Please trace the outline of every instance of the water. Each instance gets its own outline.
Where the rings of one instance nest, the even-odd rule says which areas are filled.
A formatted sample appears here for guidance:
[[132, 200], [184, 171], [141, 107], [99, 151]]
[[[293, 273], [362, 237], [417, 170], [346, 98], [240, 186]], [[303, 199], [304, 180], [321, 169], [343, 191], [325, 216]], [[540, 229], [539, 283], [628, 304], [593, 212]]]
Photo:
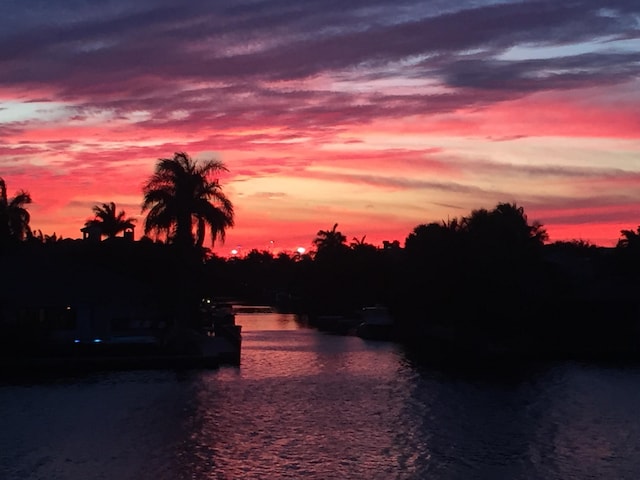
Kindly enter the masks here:
[[473, 365], [465, 372], [421, 365], [411, 360], [396, 344], [363, 341], [359, 338], [327, 335], [304, 327], [291, 315], [257, 313], [237, 315], [244, 332], [242, 366], [202, 372], [147, 371], [108, 373], [0, 386], [0, 479], [282, 479], [529, 479], [638, 478], [640, 471], [640, 417], [635, 410], [640, 401], [640, 369], [567, 363], [497, 372]]

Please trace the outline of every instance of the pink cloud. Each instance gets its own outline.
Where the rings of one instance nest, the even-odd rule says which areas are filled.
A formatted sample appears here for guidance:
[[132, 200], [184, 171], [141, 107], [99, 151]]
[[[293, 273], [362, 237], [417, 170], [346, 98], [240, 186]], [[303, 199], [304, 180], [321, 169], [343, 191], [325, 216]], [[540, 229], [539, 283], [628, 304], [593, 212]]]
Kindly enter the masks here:
[[[194, 1], [179, 7], [163, 7], [147, 0], [134, 3], [115, 0], [99, 12], [85, 4], [43, 3], [28, 10], [17, 6], [11, 16], [0, 17], [0, 37], [9, 48], [0, 53], [0, 102], [50, 102], [56, 121], [38, 115], [0, 125], [0, 174], [14, 187], [32, 191], [34, 223], [73, 237], [93, 202], [114, 200], [132, 207], [157, 159], [177, 152], [215, 152], [231, 169], [221, 180], [237, 197], [238, 225], [228, 236], [246, 245], [278, 231], [302, 241], [338, 221], [350, 236], [402, 240], [413, 227], [403, 215], [375, 214], [376, 195], [410, 191], [429, 193], [428, 200], [418, 195], [413, 206], [398, 201], [397, 210], [415, 212], [415, 224], [430, 221], [421, 202], [427, 201], [435, 215], [468, 213], [464, 208], [491, 207], [491, 201], [518, 200], [549, 224], [550, 234], [567, 235], [584, 225], [586, 234], [601, 235], [593, 225], [634, 224], [638, 215], [635, 198], [640, 174], [633, 164], [622, 164], [638, 149], [629, 142], [614, 147], [612, 140], [640, 139], [637, 53], [617, 41], [637, 38], [638, 2], [616, 1], [604, 14], [598, 1], [557, 2], [443, 3], [439, 9], [411, 0], [396, 2], [355, 0], [330, 9], [325, 2], [266, 2], [246, 8], [239, 4]], [[271, 188], [245, 195], [242, 185], [258, 177], [264, 181], [286, 177], [370, 190], [370, 208], [297, 207], [289, 192]], [[611, 160], [609, 165], [565, 162], [555, 165], [535, 160], [549, 151], [545, 138], [603, 140], [602, 154]], [[270, 199], [292, 199], [287, 218], [266, 218], [244, 207], [252, 195]], [[516, 162], [503, 158], [508, 146], [525, 137], [532, 151]], [[477, 147], [478, 153], [462, 155], [455, 148], [463, 143]], [[527, 57], [512, 54], [520, 47], [537, 52]], [[557, 46], [563, 53], [544, 54]]]

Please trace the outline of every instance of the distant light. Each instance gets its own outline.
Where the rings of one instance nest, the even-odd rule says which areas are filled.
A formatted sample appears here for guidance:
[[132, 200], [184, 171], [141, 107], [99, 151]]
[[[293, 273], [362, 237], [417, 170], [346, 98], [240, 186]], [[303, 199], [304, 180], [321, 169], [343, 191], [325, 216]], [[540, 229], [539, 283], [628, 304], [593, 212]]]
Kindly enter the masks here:
[[231, 254], [235, 256], [236, 255], [238, 254], [238, 250], [236, 249], [232, 249], [231, 252]]
[[78, 339], [74, 339], [74, 343], [80, 343], [80, 340]]
[[96, 338], [92, 341], [95, 343], [101, 343], [102, 341], [102, 339], [98, 338]]
[[298, 247], [297, 249], [297, 253], [301, 255], [305, 253], [306, 249], [303, 247]]
[[71, 310], [71, 306], [67, 306], [66, 309], [67, 310]]

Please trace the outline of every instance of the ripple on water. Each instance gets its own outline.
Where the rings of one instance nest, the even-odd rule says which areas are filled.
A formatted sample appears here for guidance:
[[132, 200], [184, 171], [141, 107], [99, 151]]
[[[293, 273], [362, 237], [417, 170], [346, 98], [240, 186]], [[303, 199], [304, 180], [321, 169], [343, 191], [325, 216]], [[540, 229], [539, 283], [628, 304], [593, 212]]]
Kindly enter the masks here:
[[562, 364], [504, 372], [473, 364], [461, 370], [445, 370], [417, 363], [391, 343], [366, 342], [356, 337], [331, 336], [304, 328], [292, 316], [254, 313], [238, 316], [243, 329], [242, 365], [203, 372], [135, 372], [106, 374], [27, 385], [0, 386], [0, 469], [3, 478], [73, 478], [154, 480], [264, 478], [346, 479], [501, 478], [518, 479], [637, 478], [640, 471], [640, 419], [635, 412], [640, 399], [640, 370], [632, 368], [605, 368], [592, 365]]

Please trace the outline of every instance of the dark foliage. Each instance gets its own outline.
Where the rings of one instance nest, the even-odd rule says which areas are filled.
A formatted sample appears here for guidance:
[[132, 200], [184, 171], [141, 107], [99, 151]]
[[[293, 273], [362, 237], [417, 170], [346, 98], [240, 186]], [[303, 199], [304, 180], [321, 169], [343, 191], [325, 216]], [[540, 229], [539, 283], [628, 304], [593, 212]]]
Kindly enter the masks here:
[[111, 202], [100, 205], [95, 205], [92, 209], [94, 213], [94, 218], [90, 219], [85, 222], [85, 227], [94, 227], [98, 229], [101, 235], [110, 238], [114, 237], [128, 229], [133, 229], [135, 225], [136, 221], [133, 217], [126, 217], [124, 210], [117, 211], [115, 202]]
[[147, 212], [144, 228], [145, 234], [153, 232], [160, 236], [164, 236], [170, 243], [175, 243], [184, 249], [195, 247], [199, 249], [203, 246], [207, 227], [210, 231], [212, 244], [218, 239], [224, 241], [226, 229], [234, 226], [234, 212], [232, 203], [223, 192], [216, 175], [227, 170], [222, 161], [210, 160], [199, 163], [183, 152], [176, 152], [172, 158], [159, 159], [154, 173], [143, 188], [144, 200], [141, 209]]
[[6, 247], [29, 238], [31, 236], [30, 215], [26, 206], [32, 202], [30, 194], [23, 190], [19, 191], [14, 197], [9, 198], [7, 194], [7, 188], [4, 179], [0, 177], [0, 248]]
[[[401, 340], [419, 350], [445, 352], [499, 352], [510, 355], [551, 356], [636, 355], [640, 353], [640, 325], [637, 320], [640, 302], [636, 293], [640, 287], [640, 231], [624, 230], [616, 248], [602, 248], [580, 240], [545, 244], [548, 235], [539, 223], [530, 224], [522, 207], [503, 202], [491, 210], [480, 209], [463, 218], [419, 225], [407, 236], [403, 249], [398, 242], [385, 242], [383, 248], [366, 243], [366, 236], [348, 243], [336, 224], [329, 230], [319, 230], [314, 241], [315, 251], [305, 255], [253, 250], [244, 256], [226, 259], [210, 255], [205, 262], [194, 248], [186, 249], [179, 242], [162, 244], [144, 237], [137, 243], [118, 237], [95, 243], [33, 235], [28, 227], [28, 216], [18, 215], [23, 227], [12, 226], [4, 215], [5, 248], [1, 253], [6, 281], [0, 300], [7, 301], [26, 295], [59, 295], [70, 290], [88, 300], [121, 294], [125, 288], [141, 288], [145, 297], [171, 311], [186, 311], [197, 306], [201, 297], [228, 297], [275, 306], [283, 310], [313, 315], [348, 315], [367, 305], [386, 304], [395, 318]], [[4, 192], [1, 201], [5, 212], [15, 205], [23, 209], [29, 197], [23, 192], [10, 201]], [[169, 234], [178, 237], [177, 227], [168, 222]], [[201, 243], [201, 232], [189, 238], [189, 242]], [[126, 279], [127, 285], [114, 285], [113, 279]], [[7, 345], [12, 338], [4, 336]]]

